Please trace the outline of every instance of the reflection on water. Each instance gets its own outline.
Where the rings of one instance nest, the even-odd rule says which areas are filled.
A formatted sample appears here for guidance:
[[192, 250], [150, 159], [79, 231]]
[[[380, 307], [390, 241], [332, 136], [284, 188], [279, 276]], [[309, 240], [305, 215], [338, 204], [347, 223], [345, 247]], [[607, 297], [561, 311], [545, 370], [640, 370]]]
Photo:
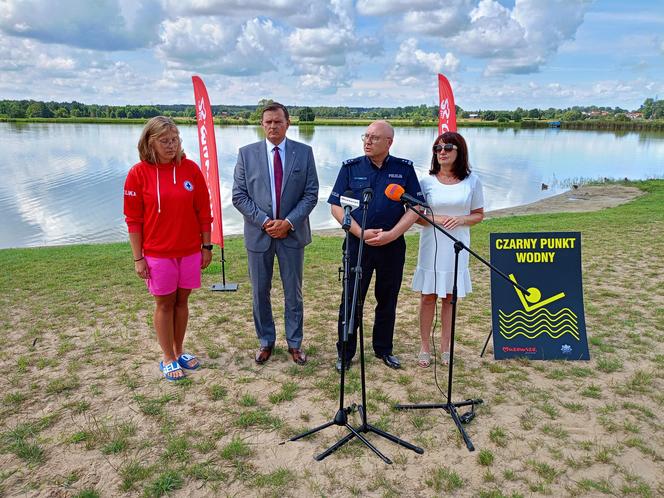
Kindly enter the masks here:
[[[2, 216], [0, 248], [91, 242], [123, 241], [127, 239], [122, 212], [122, 188], [127, 171], [138, 159], [136, 147], [142, 125], [0, 123], [0, 146], [5, 159], [0, 166], [0, 212]], [[639, 179], [664, 175], [664, 133], [618, 134], [611, 132], [569, 131], [556, 129], [526, 130], [483, 128], [466, 128], [460, 130], [468, 141], [472, 166], [484, 184], [487, 211], [532, 202], [561, 192], [571, 183], [582, 178], [621, 178]], [[362, 154], [361, 127], [294, 126], [288, 131], [291, 138], [310, 144], [314, 150], [320, 182], [319, 203], [311, 217], [313, 229], [337, 227], [337, 223], [331, 217], [326, 201], [338, 172], [341, 161]], [[232, 176], [238, 147], [264, 138], [260, 126], [216, 128], [219, 159], [224, 233], [237, 234], [242, 233], [242, 219], [231, 203]], [[437, 132], [432, 128], [397, 128], [392, 154], [413, 160], [419, 176], [427, 174], [431, 158], [430, 148]], [[181, 126], [184, 147], [190, 157], [198, 162], [199, 156], [195, 126]], [[548, 190], [541, 191], [542, 182], [550, 186]]]

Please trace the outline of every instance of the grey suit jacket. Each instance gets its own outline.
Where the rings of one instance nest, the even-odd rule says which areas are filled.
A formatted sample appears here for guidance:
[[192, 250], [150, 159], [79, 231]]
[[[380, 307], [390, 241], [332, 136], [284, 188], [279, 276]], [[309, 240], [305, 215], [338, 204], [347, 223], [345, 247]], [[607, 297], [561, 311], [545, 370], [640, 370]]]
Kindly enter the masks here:
[[[272, 218], [272, 205], [269, 166], [265, 141], [261, 141], [240, 148], [235, 168], [232, 195], [232, 203], [244, 217], [244, 240], [246, 248], [251, 251], [260, 252], [267, 250], [272, 238], [261, 228], [266, 217]], [[290, 221], [294, 228], [282, 242], [289, 247], [303, 247], [311, 242], [311, 234], [308, 216], [317, 204], [318, 198], [318, 180], [312, 148], [306, 145], [286, 138], [284, 173], [280, 206], [282, 218]]]

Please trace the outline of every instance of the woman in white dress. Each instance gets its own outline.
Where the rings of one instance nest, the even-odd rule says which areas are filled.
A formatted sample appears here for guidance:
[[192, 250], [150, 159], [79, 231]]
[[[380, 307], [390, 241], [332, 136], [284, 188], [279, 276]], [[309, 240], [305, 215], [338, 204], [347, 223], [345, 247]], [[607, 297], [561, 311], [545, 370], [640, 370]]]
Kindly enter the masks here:
[[[420, 180], [421, 187], [433, 214], [428, 211], [428, 217], [466, 245], [470, 246], [470, 227], [482, 221], [484, 216], [482, 185], [476, 174], [470, 172], [467, 146], [463, 136], [454, 132], [447, 132], [437, 137], [432, 148], [432, 161], [428, 176]], [[412, 289], [421, 292], [419, 313], [421, 342], [418, 364], [423, 367], [429, 367], [431, 360], [430, 336], [437, 300], [441, 299], [441, 338], [440, 342], [441, 360], [443, 364], [449, 364], [452, 307], [451, 303], [454, 275], [454, 249], [452, 240], [432, 227], [428, 222], [420, 219], [418, 223], [424, 225], [420, 237], [418, 261], [412, 284]], [[472, 290], [468, 266], [469, 256], [467, 251], [461, 251], [459, 255], [458, 279], [457, 284], [458, 297], [465, 297]]]

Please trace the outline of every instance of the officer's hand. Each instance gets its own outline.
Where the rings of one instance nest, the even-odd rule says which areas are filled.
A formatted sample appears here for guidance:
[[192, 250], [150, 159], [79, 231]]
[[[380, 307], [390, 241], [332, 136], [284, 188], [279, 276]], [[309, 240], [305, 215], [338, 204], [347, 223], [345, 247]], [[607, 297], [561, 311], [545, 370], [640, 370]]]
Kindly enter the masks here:
[[375, 246], [382, 246], [387, 244], [393, 241], [394, 237], [391, 231], [384, 231], [380, 230], [375, 236], [369, 239], [365, 239], [366, 245]]
[[367, 228], [364, 232], [364, 241], [368, 243], [368, 240], [375, 238], [377, 235], [383, 231], [383, 229], [379, 229]]

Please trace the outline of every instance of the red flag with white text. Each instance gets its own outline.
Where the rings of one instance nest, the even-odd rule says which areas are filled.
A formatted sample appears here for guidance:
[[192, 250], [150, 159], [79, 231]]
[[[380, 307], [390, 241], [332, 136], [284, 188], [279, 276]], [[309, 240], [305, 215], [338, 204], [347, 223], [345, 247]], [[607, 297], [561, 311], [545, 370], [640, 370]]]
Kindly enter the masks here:
[[447, 131], [451, 131], [456, 132], [456, 111], [453, 93], [449, 82], [445, 76], [439, 73], [438, 75], [439, 95], [439, 122], [438, 129], [439, 135]]
[[199, 76], [192, 76], [194, 91], [200, 153], [200, 166], [206, 180], [210, 194], [213, 218], [211, 238], [212, 243], [217, 244], [222, 248], [224, 247], [223, 238], [223, 230], [217, 153], [212, 110], [205, 84]]

